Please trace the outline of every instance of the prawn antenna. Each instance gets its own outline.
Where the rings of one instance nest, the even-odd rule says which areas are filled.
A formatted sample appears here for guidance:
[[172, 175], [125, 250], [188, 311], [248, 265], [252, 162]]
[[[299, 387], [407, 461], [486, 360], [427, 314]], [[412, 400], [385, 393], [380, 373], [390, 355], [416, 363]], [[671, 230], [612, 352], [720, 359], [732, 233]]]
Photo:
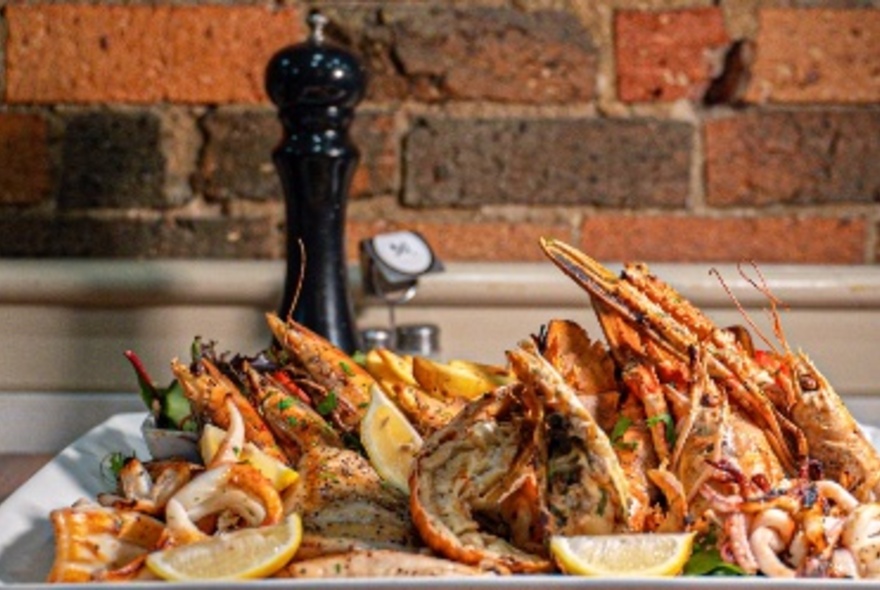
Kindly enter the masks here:
[[300, 266], [296, 289], [293, 295], [292, 302], [288, 310], [286, 319], [288, 322], [292, 319], [293, 311], [296, 307], [300, 296], [304, 280], [304, 276], [306, 268], [306, 250], [302, 238], [297, 238], [297, 242], [300, 252]]
[[[757, 336], [767, 345], [770, 350], [777, 352], [773, 343], [763, 332], [757, 325], [742, 305], [717, 269], [713, 267], [709, 271], [710, 274], [715, 276], [745, 321], [752, 329]], [[743, 276], [751, 285], [756, 285], [750, 278]], [[738, 270], [742, 276], [743, 272], [738, 263]]]
[[771, 289], [759, 267], [754, 260], [749, 260], [748, 263], [752, 268], [757, 276], [757, 281], [747, 274], [742, 267], [742, 263], [738, 263], [737, 267], [740, 276], [750, 283], [753, 287], [766, 297], [770, 305], [770, 309], [767, 312], [773, 327], [774, 333], [779, 341], [785, 348], [786, 352], [790, 352], [782, 324], [779, 309], [781, 307], [788, 310], [788, 306], [783, 303], [781, 299], [774, 294]]

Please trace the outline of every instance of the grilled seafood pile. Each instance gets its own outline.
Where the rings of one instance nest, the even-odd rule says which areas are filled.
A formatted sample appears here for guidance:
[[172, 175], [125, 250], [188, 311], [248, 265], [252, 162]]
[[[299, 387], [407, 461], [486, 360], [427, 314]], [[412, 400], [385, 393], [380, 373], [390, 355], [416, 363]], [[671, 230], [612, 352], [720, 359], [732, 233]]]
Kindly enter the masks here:
[[[560, 571], [548, 547], [550, 537], [694, 531], [700, 547], [741, 573], [774, 576], [880, 577], [880, 457], [830, 385], [804, 353], [792, 351], [783, 338], [769, 350], [756, 350], [746, 329], [721, 329], [642, 264], [627, 264], [619, 276], [565, 243], [542, 239], [541, 247], [553, 263], [587, 291], [605, 339], [593, 340], [576, 321], [553, 320], [506, 352], [508, 367], [431, 362], [377, 350], [358, 363], [294, 321], [266, 316], [276, 344], [254, 357], [219, 355], [207, 346], [189, 363], [172, 361], [172, 371], [190, 404], [193, 424], [218, 426], [225, 433], [215, 452], [202, 463], [128, 458], [118, 474], [118, 489], [52, 512], [57, 551], [49, 582], [134, 580], [152, 577], [144, 562], [148, 554], [242, 528], [272, 525], [294, 512], [302, 518], [304, 537], [292, 561], [274, 575], [281, 577], [495, 575]], [[376, 387], [381, 389], [424, 439], [409, 468], [408, 491], [384, 482], [360, 445], [359, 428]], [[249, 445], [279, 464], [295, 469], [298, 477], [274, 480], [241, 453]]]

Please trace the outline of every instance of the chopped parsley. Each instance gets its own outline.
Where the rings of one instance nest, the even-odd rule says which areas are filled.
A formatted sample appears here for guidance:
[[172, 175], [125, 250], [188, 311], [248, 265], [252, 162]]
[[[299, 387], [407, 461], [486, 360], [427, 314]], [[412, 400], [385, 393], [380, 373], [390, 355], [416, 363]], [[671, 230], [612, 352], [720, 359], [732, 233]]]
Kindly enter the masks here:
[[294, 403], [292, 399], [288, 398], [284, 398], [278, 402], [277, 406], [278, 410], [283, 411], [291, 407]]
[[646, 423], [648, 427], [652, 427], [662, 422], [665, 426], [665, 437], [669, 444], [674, 445], [676, 437], [675, 428], [671, 415], [667, 413], [663, 413], [656, 416], [652, 416], [647, 419]]
[[626, 450], [633, 450], [637, 447], [637, 443], [634, 441], [624, 441], [623, 437], [626, 431], [632, 424], [632, 420], [625, 416], [621, 416], [614, 425], [610, 437], [612, 445], [618, 448]]
[[367, 358], [367, 355], [363, 351], [357, 350], [351, 355], [352, 360], [359, 365], [365, 366]]
[[340, 361], [339, 365], [342, 370], [346, 375], [350, 377], [355, 375], [355, 373], [351, 366], [347, 362], [343, 361]]
[[332, 413], [338, 407], [338, 401], [336, 393], [334, 390], [330, 390], [325, 398], [318, 403], [316, 407], [317, 413], [322, 416], [326, 416]]
[[597, 513], [600, 517], [604, 515], [608, 502], [608, 495], [605, 489], [600, 489], [600, 499], [597, 508]]
[[104, 456], [100, 463], [100, 471], [102, 479], [109, 485], [116, 486], [120, 473], [128, 460], [135, 458], [134, 452], [128, 455], [120, 451], [111, 452]]

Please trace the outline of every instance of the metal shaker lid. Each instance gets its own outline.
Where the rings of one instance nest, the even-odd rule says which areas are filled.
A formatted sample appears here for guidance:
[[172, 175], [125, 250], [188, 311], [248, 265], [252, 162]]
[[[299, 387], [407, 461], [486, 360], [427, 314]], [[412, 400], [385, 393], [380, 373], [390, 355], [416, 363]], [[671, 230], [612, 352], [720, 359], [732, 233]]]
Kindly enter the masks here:
[[374, 327], [366, 328], [360, 331], [360, 335], [363, 347], [366, 352], [377, 348], [383, 348], [392, 349], [394, 344], [392, 331], [386, 328]]
[[438, 326], [434, 324], [405, 324], [397, 327], [396, 332], [396, 345], [397, 351], [403, 354], [411, 354], [421, 356], [432, 356], [438, 354], [440, 350], [439, 339], [440, 330]]

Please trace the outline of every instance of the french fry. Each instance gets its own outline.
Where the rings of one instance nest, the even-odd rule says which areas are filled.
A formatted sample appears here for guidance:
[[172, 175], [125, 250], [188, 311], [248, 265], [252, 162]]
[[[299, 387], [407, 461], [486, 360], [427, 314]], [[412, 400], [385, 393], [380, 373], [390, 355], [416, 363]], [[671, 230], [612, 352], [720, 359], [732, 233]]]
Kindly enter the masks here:
[[423, 357], [413, 357], [413, 376], [420, 387], [429, 394], [440, 399], [450, 400], [460, 398], [470, 400], [478, 398], [487, 392], [494, 390], [497, 386], [496, 382], [481, 372], [466, 366], [440, 363]]
[[407, 355], [403, 356], [384, 348], [377, 348], [369, 351], [366, 356], [365, 366], [368, 372], [377, 380], [382, 380], [403, 383], [412, 386], [418, 385], [413, 376], [412, 367], [412, 357]]
[[434, 397], [428, 394], [418, 385], [410, 385], [397, 381], [380, 381], [380, 386], [395, 405], [406, 415], [408, 419], [422, 436], [426, 436], [448, 424], [461, 410], [467, 402], [462, 398], [443, 400]]
[[488, 364], [464, 360], [451, 360], [448, 364], [454, 368], [460, 368], [483, 376], [494, 383], [497, 386], [507, 385], [516, 379], [509, 369], [500, 365]]

